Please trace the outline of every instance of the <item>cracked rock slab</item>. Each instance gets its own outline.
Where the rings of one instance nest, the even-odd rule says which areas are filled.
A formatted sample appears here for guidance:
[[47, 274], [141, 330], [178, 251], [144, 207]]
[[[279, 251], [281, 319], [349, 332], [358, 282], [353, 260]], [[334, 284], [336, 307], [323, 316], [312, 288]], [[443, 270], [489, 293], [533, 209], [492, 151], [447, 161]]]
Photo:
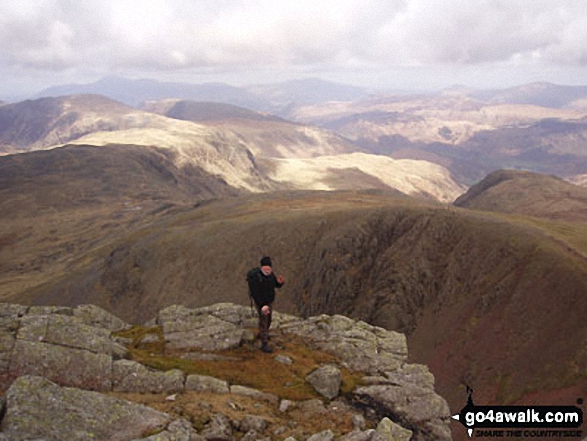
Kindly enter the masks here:
[[370, 403], [377, 403], [377, 407], [385, 411], [386, 415], [394, 415], [403, 426], [413, 429], [414, 435], [413, 440], [433, 439], [447, 441], [451, 439], [450, 431], [446, 423], [450, 415], [450, 411], [448, 405], [444, 399], [433, 391], [425, 387], [421, 387], [415, 384], [408, 383], [403, 385], [378, 385], [359, 387], [352, 393], [358, 401]]
[[398, 369], [405, 363], [408, 354], [406, 337], [402, 334], [371, 325], [361, 321], [357, 321], [338, 315], [333, 316], [321, 315], [302, 320], [292, 321], [283, 324], [280, 329], [287, 332], [299, 335], [310, 340], [315, 348], [328, 352], [336, 356], [352, 369], [364, 372], [375, 373], [381, 373]]
[[84, 324], [95, 327], [106, 329], [112, 332], [128, 329], [132, 326], [107, 311], [95, 305], [80, 305], [73, 310], [73, 315], [83, 322]]
[[241, 345], [245, 334], [245, 329], [239, 325], [220, 319], [214, 315], [208, 314], [202, 309], [190, 309], [176, 305], [162, 310], [158, 316], [157, 323], [161, 325], [163, 330], [166, 346], [172, 349], [197, 349], [207, 351], [217, 351], [231, 349]]
[[92, 352], [113, 355], [118, 358], [124, 357], [128, 353], [127, 349], [113, 341], [108, 330], [87, 325], [81, 322], [78, 318], [70, 316], [57, 315], [28, 315], [22, 318], [20, 327], [17, 334], [17, 339], [33, 342], [42, 342], [74, 348], [86, 350]]
[[44, 378], [33, 376], [24, 376], [17, 379], [7, 392], [7, 413], [2, 422], [2, 432], [12, 441], [19, 441], [43, 439], [51, 440], [86, 441], [90, 439], [106, 441], [128, 441], [142, 437], [146, 433], [165, 429], [171, 421], [168, 415], [145, 406], [135, 404], [94, 392], [59, 386]]
[[184, 390], [184, 375], [182, 371], [176, 369], [165, 372], [151, 370], [136, 362], [128, 360], [118, 360], [113, 363], [112, 376], [113, 391], [125, 392], [148, 393], [176, 393]]
[[85, 350], [63, 347], [40, 342], [33, 342], [17, 340], [14, 349], [9, 369], [9, 374], [11, 378], [27, 375], [36, 375], [45, 377], [62, 385], [103, 391], [111, 389], [112, 357], [106, 354], [96, 354]]

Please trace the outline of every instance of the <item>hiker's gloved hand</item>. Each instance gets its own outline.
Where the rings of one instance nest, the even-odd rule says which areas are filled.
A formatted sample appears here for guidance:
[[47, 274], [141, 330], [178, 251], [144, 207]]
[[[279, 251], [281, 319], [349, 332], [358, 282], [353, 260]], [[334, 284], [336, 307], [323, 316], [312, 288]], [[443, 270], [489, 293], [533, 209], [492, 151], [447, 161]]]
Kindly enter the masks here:
[[284, 279], [282, 275], [279, 275], [277, 278], [278, 283], [283, 284], [285, 280]]
[[268, 315], [271, 311], [269, 306], [266, 305], [262, 307], [261, 310], [264, 315]]

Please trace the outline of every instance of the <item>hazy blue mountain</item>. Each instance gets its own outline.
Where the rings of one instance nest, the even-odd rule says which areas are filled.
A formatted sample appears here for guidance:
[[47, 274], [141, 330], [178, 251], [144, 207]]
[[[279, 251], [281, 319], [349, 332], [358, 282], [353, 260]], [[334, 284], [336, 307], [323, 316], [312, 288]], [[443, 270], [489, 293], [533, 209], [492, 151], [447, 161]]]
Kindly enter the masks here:
[[201, 101], [223, 102], [256, 109], [266, 106], [265, 100], [248, 92], [244, 89], [220, 83], [193, 84], [164, 82], [148, 79], [141, 79], [135, 80], [112, 76], [102, 78], [96, 82], [88, 84], [68, 84], [51, 87], [40, 92], [36, 97], [57, 96], [79, 94], [99, 94], [133, 106], [137, 106], [146, 100], [157, 100], [167, 98], [177, 98]]
[[505, 89], [476, 91], [469, 96], [493, 103], [508, 104], [525, 104], [536, 105], [545, 107], [560, 108], [564, 107], [576, 100], [587, 98], [587, 86], [572, 86], [560, 85], [544, 82], [537, 82]]
[[294, 80], [281, 83], [253, 86], [247, 89], [268, 97], [275, 103], [280, 103], [283, 105], [300, 105], [313, 104], [331, 101], [355, 101], [366, 97], [367, 93], [365, 89], [359, 87], [341, 84], [316, 78], [307, 78], [309, 79]]
[[162, 82], [149, 79], [140, 79], [136, 80], [113, 76], [109, 76], [89, 84], [68, 84], [51, 87], [40, 92], [33, 98], [79, 94], [99, 94], [133, 106], [137, 106], [146, 101], [174, 98], [204, 102], [226, 103], [255, 110], [282, 114], [292, 105], [311, 104], [327, 101], [352, 100], [361, 98], [367, 95], [364, 89], [317, 79], [298, 80], [268, 85], [258, 85], [247, 87], [236, 87], [221, 83], [213, 83], [197, 84]]

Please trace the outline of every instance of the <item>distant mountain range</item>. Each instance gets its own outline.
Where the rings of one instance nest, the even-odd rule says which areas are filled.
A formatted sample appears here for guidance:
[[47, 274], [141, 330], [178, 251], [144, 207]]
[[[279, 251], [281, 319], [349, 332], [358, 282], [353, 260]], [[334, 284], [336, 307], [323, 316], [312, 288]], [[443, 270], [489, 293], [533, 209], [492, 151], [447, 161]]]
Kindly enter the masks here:
[[[569, 88], [567, 90], [568, 107], [544, 107], [533, 104], [520, 104], [525, 88], [514, 89], [509, 93], [494, 94], [485, 101], [475, 98], [470, 91], [456, 91], [441, 95], [373, 96], [363, 100], [340, 103], [324, 103], [297, 107], [290, 116], [295, 120], [324, 127], [352, 141], [367, 152], [386, 155], [396, 158], [424, 159], [447, 167], [458, 182], [469, 185], [479, 180], [492, 171], [503, 168], [514, 168], [552, 174], [569, 179], [587, 173], [587, 110], [586, 89], [581, 87]], [[528, 88], [535, 93], [533, 100], [538, 102], [552, 93], [551, 87]]]
[[236, 87], [221, 83], [213, 83], [197, 84], [162, 82], [148, 79], [135, 80], [111, 76], [89, 84], [69, 84], [51, 87], [37, 94], [32, 98], [50, 97], [79, 94], [99, 94], [127, 104], [136, 107], [147, 101], [160, 100], [168, 98], [187, 100], [230, 104], [260, 111], [267, 111], [279, 114], [287, 113], [287, 109], [292, 106], [312, 104], [325, 101], [354, 100], [367, 96], [367, 92], [362, 88], [335, 83], [318, 79], [295, 80], [276, 84]]
[[[67, 84], [50, 87], [36, 94], [32, 98], [51, 97], [64, 95], [85, 94], [99, 94], [133, 106], [138, 106], [146, 101], [173, 98], [181, 100], [206, 101], [231, 104], [261, 111], [270, 111], [281, 114], [287, 113], [289, 107], [335, 101], [358, 101], [374, 93], [365, 88], [332, 82], [316, 78], [301, 79], [271, 84], [263, 84], [239, 87], [217, 82], [196, 84], [173, 82], [163, 82], [151, 79], [131, 79], [115, 76], [107, 76], [93, 83], [81, 84]], [[536, 82], [504, 89], [478, 90], [462, 86], [455, 86], [439, 91], [440, 95], [464, 96], [490, 104], [513, 104], [557, 108], [571, 107], [577, 104], [584, 106], [583, 100], [587, 99], [587, 86], [572, 86], [560, 85], [544, 82]], [[403, 96], [410, 94], [406, 92], [396, 95]], [[427, 95], [438, 95], [431, 93]]]
[[[211, 175], [219, 177], [235, 189], [256, 192], [283, 189], [335, 189], [364, 188], [367, 182], [374, 182], [376, 187], [416, 194], [449, 202], [458, 196], [464, 189], [452, 180], [447, 170], [440, 166], [434, 166], [434, 173], [430, 172], [432, 164], [424, 161], [394, 160], [364, 153], [360, 174], [365, 177], [357, 182], [340, 177], [358, 169], [356, 163], [348, 161], [323, 172], [312, 165], [320, 161], [317, 157], [350, 154], [357, 150], [353, 144], [338, 135], [320, 128], [289, 122], [279, 118], [226, 104], [166, 100], [160, 103], [150, 102], [144, 105], [164, 114], [139, 110], [99, 95], [74, 95], [54, 98], [45, 98], [0, 106], [0, 152], [13, 153], [51, 148], [68, 144], [96, 146], [124, 145], [154, 147], [167, 150], [175, 165], [180, 168], [189, 165], [200, 168]], [[411, 176], [410, 180], [375, 178], [383, 172], [379, 159], [386, 160], [385, 171], [390, 176]], [[306, 173], [325, 174], [312, 182], [296, 179]], [[303, 159], [307, 162], [289, 162], [287, 169], [281, 167], [280, 159]], [[324, 181], [316, 188], [315, 181]]]
[[471, 97], [495, 104], [523, 104], [554, 108], [562, 108], [572, 106], [579, 101], [587, 98], [587, 86], [566, 86], [543, 82], [538, 82], [505, 89], [474, 91], [470, 94]]
[[[168, 83], [151, 80], [133, 80], [117, 77], [107, 77], [89, 85], [72, 84], [54, 87], [41, 92], [38, 96], [57, 96], [73, 94], [99, 94], [137, 108], [178, 119], [218, 125], [222, 121], [247, 120], [262, 125], [274, 122], [274, 127], [257, 131], [256, 142], [270, 138], [263, 150], [268, 151], [271, 145], [279, 144], [270, 133], [276, 127], [278, 118], [325, 129], [354, 146], [343, 153], [361, 152], [388, 156], [394, 159], [411, 159], [431, 161], [448, 169], [458, 184], [471, 185], [496, 169], [512, 168], [556, 175], [575, 182], [582, 182], [580, 176], [587, 174], [587, 86], [566, 86], [547, 83], [535, 83], [499, 90], [478, 90], [457, 86], [432, 94], [371, 94], [366, 89], [315, 79], [298, 80], [268, 85], [237, 87], [219, 83], [198, 84]], [[328, 148], [321, 148], [323, 155], [333, 154]], [[276, 155], [296, 157], [292, 152]]]

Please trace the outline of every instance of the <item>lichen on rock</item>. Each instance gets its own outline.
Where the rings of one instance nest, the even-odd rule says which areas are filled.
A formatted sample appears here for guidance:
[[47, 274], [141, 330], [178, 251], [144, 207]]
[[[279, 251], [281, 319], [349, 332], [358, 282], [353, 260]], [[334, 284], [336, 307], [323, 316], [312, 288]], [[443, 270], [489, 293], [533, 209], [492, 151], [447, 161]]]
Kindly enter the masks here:
[[[238, 371], [240, 350], [262, 357], [249, 335], [257, 322], [248, 307], [223, 303], [200, 308], [171, 306], [157, 313], [156, 328], [132, 327], [100, 308], [87, 305], [74, 308], [25, 306], [0, 304], [0, 381], [7, 390], [6, 415], [2, 422], [0, 436], [17, 441], [28, 439], [148, 441], [190, 441], [208, 439], [264, 439], [289, 430], [285, 425], [271, 428], [271, 418], [314, 418], [320, 423], [338, 412], [349, 414], [347, 432], [336, 432], [348, 441], [371, 441], [381, 436], [415, 440], [451, 440], [448, 426], [449, 411], [445, 400], [434, 392], [434, 378], [426, 366], [407, 363], [408, 350], [404, 335], [342, 316], [322, 315], [305, 319], [276, 312], [271, 331], [288, 346], [302, 340], [303, 351], [257, 360], [275, 370], [284, 369], [295, 373], [312, 398], [294, 401], [268, 387], [263, 390], [233, 381], [234, 373], [219, 378], [186, 368], [198, 363], [233, 365]], [[241, 417], [232, 420], [219, 411], [197, 429], [180, 414], [174, 416], [94, 391], [122, 394], [174, 394], [173, 407], [181, 403], [183, 394], [200, 394], [221, 397], [224, 402], [230, 402]], [[303, 439], [331, 440], [337, 427], [303, 433]], [[268, 415], [248, 414], [237, 404], [239, 400], [256, 403], [253, 409], [272, 409]], [[161, 350], [153, 355], [166, 363], [150, 364], [135, 354]], [[310, 358], [313, 364], [303, 365], [307, 352], [320, 353], [323, 360]], [[343, 371], [349, 379], [351, 369], [355, 378], [343, 388]], [[366, 427], [365, 418], [359, 412], [365, 412], [371, 428]], [[144, 339], [145, 332], [153, 337], [150, 342]], [[168, 356], [177, 364], [170, 367]], [[305, 380], [314, 386], [314, 393]]]

